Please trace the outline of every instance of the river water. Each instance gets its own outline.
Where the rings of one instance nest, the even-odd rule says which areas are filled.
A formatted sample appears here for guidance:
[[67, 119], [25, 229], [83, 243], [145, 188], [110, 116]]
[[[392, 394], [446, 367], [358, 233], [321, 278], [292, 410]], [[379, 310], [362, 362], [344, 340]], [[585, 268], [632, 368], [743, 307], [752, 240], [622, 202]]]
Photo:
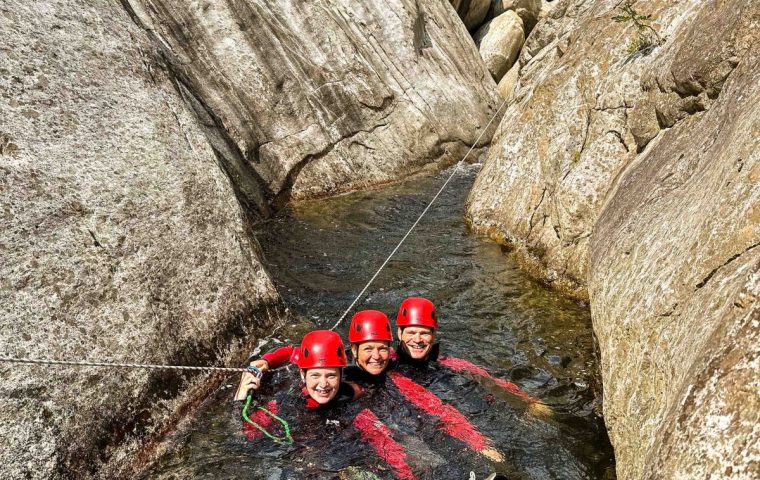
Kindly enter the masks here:
[[[279, 415], [289, 423], [295, 444], [275, 444], [241, 422], [241, 404], [230, 401], [238, 379], [233, 377], [204, 403], [188, 428], [173, 435], [170, 451], [143, 478], [154, 479], [217, 478], [314, 479], [353, 479], [396, 478], [397, 472], [368, 445], [352, 422], [359, 409], [367, 408], [384, 423], [406, 453], [406, 461], [417, 479], [454, 479], [485, 478], [494, 471], [512, 479], [615, 479], [612, 449], [598, 413], [601, 409], [595, 394], [599, 381], [588, 308], [562, 298], [531, 280], [512, 263], [497, 244], [469, 233], [463, 222], [463, 205], [478, 166], [466, 166], [460, 171], [354, 310], [369, 308], [385, 311], [392, 319], [401, 300], [408, 296], [424, 296], [436, 303], [440, 325], [442, 356], [463, 358], [487, 368], [492, 375], [512, 382], [550, 408], [543, 410], [529, 407], [523, 399], [480, 377], [441, 368], [411, 378], [462, 413], [480, 433], [490, 438], [505, 460], [498, 463], [480, 455], [442, 429], [438, 419], [410, 405], [391, 382], [356, 405], [326, 414], [305, 411], [289, 399], [298, 396], [297, 373], [292, 366], [277, 372], [255, 400], [262, 405], [275, 398], [280, 401]], [[385, 188], [302, 204], [283, 211], [257, 228], [256, 235], [264, 251], [265, 263], [289, 309], [299, 321], [285, 327], [264, 349], [276, 347], [280, 342], [298, 342], [302, 333], [313, 327], [328, 328], [334, 324], [431, 199], [450, 171]], [[268, 429], [280, 436], [284, 431], [275, 421]], [[345, 336], [348, 318], [337, 330]]]

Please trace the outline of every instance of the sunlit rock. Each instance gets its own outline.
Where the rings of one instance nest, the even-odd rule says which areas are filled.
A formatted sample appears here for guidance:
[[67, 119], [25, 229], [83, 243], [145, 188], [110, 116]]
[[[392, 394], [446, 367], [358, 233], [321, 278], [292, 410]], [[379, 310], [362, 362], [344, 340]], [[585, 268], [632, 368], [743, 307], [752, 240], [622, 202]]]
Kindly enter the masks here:
[[[486, 75], [470, 36], [448, 4], [439, 0], [406, 0], [393, 5], [378, 1], [331, 0], [327, 2], [303, 2], [294, 0], [225, 2], [184, 2], [128, 0], [137, 20], [155, 37], [190, 96], [195, 97], [235, 145], [248, 166], [261, 178], [268, 196], [279, 202], [338, 193], [402, 178], [411, 173], [459, 160], [476, 140], [498, 106], [498, 96], [494, 82]], [[479, 143], [480, 148], [488, 144], [489, 133]]]
[[604, 411], [621, 479], [660, 478], [752, 478], [752, 445], [759, 444], [757, 389], [758, 381], [757, 272], [760, 238], [758, 156], [760, 88], [758, 8], [754, 2], [736, 0], [716, 5], [699, 2], [649, 2], [637, 13], [653, 17], [643, 39], [629, 20], [614, 21], [620, 2], [560, 1], [530, 36], [520, 57], [519, 89], [497, 131], [498, 135], [468, 200], [468, 217], [473, 226], [512, 246], [515, 258], [538, 278], [574, 296], [589, 299], [603, 363]]
[[519, 54], [525, 40], [522, 20], [513, 11], [508, 11], [487, 23], [477, 31], [474, 37], [479, 49], [480, 54], [494, 80], [498, 82], [513, 65]]
[[511, 101], [514, 96], [514, 92], [519, 76], [519, 64], [515, 63], [499, 82], [497, 87], [502, 98]]
[[[255, 240], [249, 236], [246, 215], [257, 216], [255, 207], [245, 214], [197, 118], [185, 105], [145, 33], [133, 23], [119, 2], [59, 1], [13, 1], [0, 7], [0, 231], [0, 355], [22, 357], [146, 363], [208, 364], [240, 361], [240, 343], [273, 323], [266, 309], [280, 301], [259, 261]], [[132, 478], [126, 453], [136, 451], [153, 434], [173, 422], [172, 418], [206, 376], [179, 372], [118, 369], [13, 366], [2, 363], [0, 390], [0, 478], [88, 478], [97, 472], [104, 478]]]
[[508, 11], [513, 11], [520, 17], [523, 22], [526, 34], [531, 31], [537, 22], [542, 8], [542, 0], [493, 0], [492, 7], [492, 17], [497, 17]]

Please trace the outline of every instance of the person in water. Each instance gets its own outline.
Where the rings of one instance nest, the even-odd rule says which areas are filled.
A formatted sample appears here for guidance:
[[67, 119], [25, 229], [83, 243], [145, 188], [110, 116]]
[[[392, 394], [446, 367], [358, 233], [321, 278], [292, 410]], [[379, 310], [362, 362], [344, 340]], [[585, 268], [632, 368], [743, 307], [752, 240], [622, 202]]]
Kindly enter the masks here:
[[[364, 310], [358, 312], [353, 316], [349, 329], [349, 338], [353, 360], [353, 364], [344, 369], [345, 380], [363, 385], [370, 384], [379, 384], [385, 381], [385, 373], [394, 362], [391, 357], [395, 355], [391, 346], [392, 338], [390, 321], [384, 313], [374, 310]], [[265, 373], [288, 363], [299, 364], [300, 349], [298, 346], [288, 345], [276, 349], [263, 355], [260, 359], [249, 358], [249, 364], [255, 370], [259, 370], [261, 374], [245, 372], [242, 378], [236, 399], [242, 395], [240, 388], [253, 389], [259, 388], [261, 378]]]
[[397, 353], [399, 363], [423, 366], [429, 362], [438, 360], [439, 345], [436, 341], [437, 337], [438, 323], [435, 305], [430, 300], [420, 297], [408, 297], [400, 305], [396, 319], [397, 335], [399, 339]]
[[375, 310], [362, 310], [353, 315], [349, 328], [348, 334], [354, 364], [345, 369], [346, 378], [361, 385], [370, 384], [380, 384], [385, 382], [387, 369], [392, 368], [395, 361], [391, 359], [393, 352], [391, 345], [393, 341], [390, 322], [387, 316], [382, 312]]
[[484, 378], [494, 382], [500, 387], [521, 398], [528, 406], [533, 413], [543, 416], [552, 415], [549, 407], [543, 404], [523, 390], [518, 385], [503, 379], [494, 377], [484, 368], [462, 358], [448, 357], [439, 357], [440, 346], [437, 341], [438, 319], [435, 306], [430, 300], [420, 297], [409, 297], [402, 302], [399, 308], [396, 321], [398, 338], [397, 363], [418, 367], [427, 366], [430, 362], [434, 362], [454, 371]]
[[[347, 359], [343, 342], [337, 333], [327, 330], [316, 330], [306, 334], [297, 350], [292, 347], [289, 353], [291, 359], [300, 369], [301, 378], [305, 385], [303, 391], [306, 398], [306, 406], [310, 408], [319, 408], [326, 407], [357, 399], [362, 393], [362, 389], [356, 385], [342, 380], [342, 369], [347, 366]], [[243, 372], [243, 374], [234, 400], [245, 400], [249, 391], [258, 389], [260, 385], [261, 373], [253, 372]], [[265, 359], [250, 364], [263, 373], [269, 369], [269, 362]], [[279, 357], [270, 357], [276, 361]], [[278, 354], [283, 355], [285, 351]]]

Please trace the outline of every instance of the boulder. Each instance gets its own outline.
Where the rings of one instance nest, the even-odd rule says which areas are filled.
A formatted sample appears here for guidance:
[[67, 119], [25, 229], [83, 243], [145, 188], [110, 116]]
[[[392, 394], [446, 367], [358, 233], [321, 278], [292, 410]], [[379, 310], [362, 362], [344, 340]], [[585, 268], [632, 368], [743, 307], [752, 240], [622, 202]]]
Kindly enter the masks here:
[[510, 245], [517, 261], [541, 280], [579, 298], [589, 299], [602, 362], [605, 419], [615, 449], [618, 478], [752, 478], [758, 440], [757, 366], [758, 358], [757, 302], [758, 288], [758, 139], [758, 30], [754, 27], [760, 12], [755, 1], [735, 0], [716, 5], [664, 1], [648, 2], [639, 13], [651, 15], [662, 44], [639, 45], [635, 27], [628, 22], [615, 22], [619, 2], [575, 1], [560, 2], [530, 36], [521, 54], [519, 88], [468, 199], [467, 216], [472, 226]]
[[462, 20], [468, 30], [472, 31], [476, 29], [482, 24], [488, 13], [491, 6], [491, 0], [449, 0], [452, 6]]
[[496, 82], [500, 81], [503, 76], [514, 64], [519, 54], [525, 40], [522, 20], [513, 11], [508, 11], [484, 25], [477, 32], [474, 37], [479, 49], [480, 54], [489, 71]]
[[[268, 198], [275, 203], [339, 193], [403, 178], [410, 174], [459, 160], [476, 140], [499, 105], [496, 85], [485, 71], [471, 38], [450, 6], [438, 0], [402, 0], [391, 6], [381, 1], [331, 0], [327, 2], [302, 2], [294, 0], [223, 2], [186, 2], [127, 0], [135, 18], [163, 49], [176, 75], [232, 141], [246, 164], [262, 179]], [[490, 131], [477, 143], [480, 148], [490, 143]]]
[[[250, 221], [259, 217], [255, 210], [244, 212], [195, 114], [187, 108], [146, 33], [136, 26], [119, 2], [72, 0], [6, 2], [0, 9], [0, 316], [0, 356], [191, 365], [239, 363], [243, 349], [275, 322], [280, 300], [259, 260], [258, 247], [248, 231]], [[166, 371], [1, 364], [0, 369], [0, 478], [51, 478], [132, 477], [130, 458], [162, 430], [171, 426], [181, 409], [193, 404], [195, 394], [208, 385], [208, 375]]]
[[509, 11], [513, 11], [520, 17], [523, 22], [526, 36], [530, 33], [538, 21], [542, 8], [542, 0], [493, 0], [490, 11], [490, 17], [495, 18]]

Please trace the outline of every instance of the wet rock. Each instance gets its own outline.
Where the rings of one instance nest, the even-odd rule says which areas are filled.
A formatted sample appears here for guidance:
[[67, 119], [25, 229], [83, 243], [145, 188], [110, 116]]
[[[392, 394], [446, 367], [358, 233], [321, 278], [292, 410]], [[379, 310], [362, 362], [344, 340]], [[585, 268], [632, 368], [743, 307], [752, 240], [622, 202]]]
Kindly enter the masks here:
[[440, 0], [405, 0], [393, 6], [377, 1], [332, 0], [324, 4], [291, 0], [193, 4], [164, 1], [129, 0], [136, 18], [163, 48], [182, 84], [231, 142], [244, 164], [252, 169], [266, 186], [267, 195], [277, 202], [332, 194], [395, 180], [414, 172], [459, 160], [478, 137], [499, 104], [494, 81], [487, 77], [471, 39], [450, 7]]
[[[189, 364], [236, 363], [241, 341], [273, 323], [265, 308], [277, 305], [278, 297], [258, 260], [257, 245], [247, 233], [247, 219], [194, 113], [188, 110], [145, 33], [136, 26], [118, 2], [60, 1], [13, 1], [0, 8], [0, 54], [5, 75], [0, 76], [0, 258], [0, 354], [71, 360]], [[12, 366], [2, 363], [0, 393], [0, 478], [131, 478], [129, 454], [137, 452], [152, 435], [171, 425], [175, 414], [205, 382], [205, 375], [143, 370]]]
[[489, 22], [479, 29], [474, 38], [478, 46], [480, 54], [494, 80], [498, 82], [513, 65], [519, 54], [525, 40], [522, 20], [513, 11], [508, 11]]
[[757, 318], [758, 202], [758, 62], [757, 2], [735, 0], [712, 7], [700, 2], [648, 2], [640, 14], [650, 14], [663, 44], [639, 45], [633, 26], [612, 21], [618, 2], [560, 2], [531, 35], [521, 53], [519, 86], [468, 200], [467, 214], [472, 226], [507, 244], [521, 265], [548, 284], [590, 302], [603, 362], [604, 408], [620, 478], [670, 478], [681, 474], [693, 478], [751, 477], [751, 461], [745, 445], [758, 444], [757, 402], [751, 399], [749, 386], [757, 383], [758, 333], [750, 318]]

